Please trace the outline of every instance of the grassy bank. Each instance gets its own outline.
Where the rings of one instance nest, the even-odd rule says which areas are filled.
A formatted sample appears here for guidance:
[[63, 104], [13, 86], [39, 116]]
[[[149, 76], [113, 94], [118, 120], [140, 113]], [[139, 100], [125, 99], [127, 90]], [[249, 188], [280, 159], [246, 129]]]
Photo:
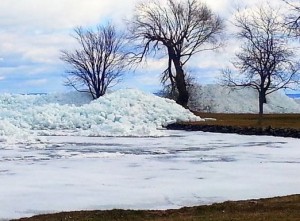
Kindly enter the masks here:
[[231, 201], [215, 204], [208, 206], [200, 206], [187, 208], [183, 208], [178, 210], [154, 211], [142, 211], [122, 210], [100, 211], [86, 211], [76, 212], [60, 213], [49, 215], [43, 215], [25, 219], [20, 219], [20, 221], [76, 221], [74, 220], [83, 221], [139, 221], [143, 220], [148, 221], [177, 221], [181, 220], [188, 221], [207, 221], [211, 220], [218, 221], [228, 221], [233, 220], [254, 221], [300, 221], [300, 195], [291, 195], [293, 196], [279, 197], [267, 199], [240, 201]]
[[300, 114], [264, 114], [262, 119], [260, 121], [259, 115], [255, 114], [231, 114], [211, 113], [193, 112], [197, 115], [203, 118], [215, 118], [217, 121], [196, 122], [191, 124], [198, 124], [228, 126], [249, 127], [253, 127], [257, 128], [261, 127], [266, 128], [266, 127], [279, 128], [285, 128], [300, 129]]
[[212, 118], [216, 120], [210, 120], [195, 122], [184, 122], [174, 123], [166, 126], [167, 129], [176, 130], [199, 131], [221, 133], [231, 133], [247, 135], [262, 135], [284, 137], [300, 138], [300, 114], [265, 114], [262, 118], [258, 115], [252, 114], [225, 114], [207, 113], [203, 113], [195, 112], [195, 114], [203, 118]]

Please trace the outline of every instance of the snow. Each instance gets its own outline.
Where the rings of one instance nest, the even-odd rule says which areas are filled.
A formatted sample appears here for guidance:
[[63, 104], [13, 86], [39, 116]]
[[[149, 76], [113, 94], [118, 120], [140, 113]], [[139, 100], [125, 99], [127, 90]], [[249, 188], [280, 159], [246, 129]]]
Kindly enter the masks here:
[[299, 139], [262, 136], [246, 136], [231, 134], [219, 134], [199, 132], [167, 131], [168, 136], [160, 137], [90, 137], [58, 136], [48, 137], [44, 147], [32, 143], [16, 144], [12, 147], [5, 145], [0, 145], [0, 220], [30, 216], [37, 214], [76, 210], [111, 209], [115, 208], [132, 209], [163, 209], [214, 203], [229, 200], [238, 200], [294, 194], [300, 192], [300, 152]]
[[[261, 136], [247, 136], [198, 132], [170, 131], [162, 129], [164, 125], [178, 121], [188, 121], [203, 120], [170, 100], [162, 98], [133, 89], [124, 89], [109, 94], [94, 101], [86, 94], [75, 93], [40, 95], [23, 95], [1, 94], [0, 99], [0, 220], [31, 216], [36, 214], [75, 210], [110, 209], [116, 208], [125, 209], [169, 209], [225, 201], [293, 194], [300, 192], [300, 152], [299, 139]], [[249, 91], [238, 91], [230, 92], [226, 89], [215, 87], [202, 87], [209, 92], [204, 96], [203, 90], [200, 94], [206, 98], [202, 105], [218, 103], [210, 108], [214, 111], [252, 111], [254, 93]], [[268, 103], [270, 110], [295, 111], [299, 105], [280, 94], [275, 94], [273, 100]]]
[[[0, 94], [0, 141], [4, 141], [8, 143], [29, 142], [40, 142], [38, 136], [43, 135], [54, 135], [93, 136], [164, 136], [163, 126], [174, 122], [183, 121], [195, 121], [204, 120], [195, 116], [190, 112], [176, 104], [174, 101], [162, 98], [133, 89], [122, 89], [104, 96], [94, 101], [91, 98], [88, 94], [76, 93], [28, 95]], [[257, 96], [256, 91], [249, 89], [233, 90], [215, 85], [197, 86], [195, 92], [191, 99], [191, 106], [195, 109], [204, 111], [215, 112], [254, 113], [258, 113]], [[281, 113], [300, 112], [300, 106], [298, 102], [278, 92], [270, 95], [267, 99], [268, 102], [265, 106], [265, 113]]]
[[161, 128], [167, 124], [179, 121], [196, 121], [201, 119], [197, 117], [171, 100], [162, 98], [133, 89], [124, 89], [104, 96], [92, 102], [87, 94], [72, 93], [66, 94], [34, 95], [16, 95], [4, 94], [0, 96], [0, 136], [11, 142], [19, 142], [25, 139], [34, 141], [36, 135], [53, 135], [96, 136], [161, 136], [164, 134]]
[[[256, 90], [249, 88], [238, 89], [234, 89], [214, 84], [210, 85], [199, 85], [192, 89], [193, 91], [190, 104], [193, 109], [210, 112], [221, 113], [258, 113], [258, 95]], [[264, 105], [264, 113], [300, 113], [300, 109], [299, 100], [293, 99], [284, 94], [278, 91], [267, 96], [267, 104]]]

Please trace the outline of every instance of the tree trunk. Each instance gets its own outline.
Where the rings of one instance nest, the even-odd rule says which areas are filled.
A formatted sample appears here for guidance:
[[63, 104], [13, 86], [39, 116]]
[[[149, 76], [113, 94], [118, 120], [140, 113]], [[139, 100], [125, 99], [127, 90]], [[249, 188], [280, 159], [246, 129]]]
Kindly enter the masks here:
[[[176, 53], [173, 47], [167, 45], [168, 50], [169, 60], [173, 62], [175, 68], [176, 74], [174, 79], [176, 87], [178, 92], [178, 96], [176, 100], [176, 103], [186, 108], [187, 108], [189, 98], [189, 94], [188, 92], [186, 83], [185, 78], [184, 71], [180, 60], [180, 56], [176, 55]], [[169, 64], [169, 68], [171, 68], [170, 63]]]
[[267, 104], [266, 95], [264, 95], [264, 96], [263, 100], [264, 99], [263, 103], [266, 104]]
[[266, 96], [264, 91], [262, 90], [263, 91], [259, 91], [259, 116], [262, 117], [263, 113], [263, 106], [265, 102], [266, 104]]
[[177, 89], [178, 91], [178, 96], [176, 102], [180, 105], [186, 108], [187, 108], [189, 98], [189, 94], [187, 88], [185, 78], [184, 71], [181, 64], [179, 59], [175, 58], [173, 58], [173, 61], [176, 72], [175, 80]]

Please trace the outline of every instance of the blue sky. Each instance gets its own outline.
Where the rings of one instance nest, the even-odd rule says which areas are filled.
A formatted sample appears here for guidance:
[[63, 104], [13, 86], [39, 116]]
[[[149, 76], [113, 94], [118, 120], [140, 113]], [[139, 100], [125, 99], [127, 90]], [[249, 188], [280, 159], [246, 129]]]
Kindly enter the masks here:
[[[134, 6], [138, 0], [19, 0], [1, 0], [0, 9], [0, 92], [19, 93], [42, 93], [66, 91], [71, 89], [63, 86], [63, 76], [66, 65], [59, 60], [60, 50], [65, 49], [71, 49], [75, 47], [75, 43], [71, 36], [73, 29], [78, 26], [89, 27], [95, 26], [109, 20], [113, 21], [119, 28], [124, 28], [123, 21], [124, 18], [129, 18], [133, 10]], [[220, 69], [226, 67], [233, 55], [234, 50], [237, 49], [236, 44], [229, 41], [226, 47], [218, 52], [207, 52], [199, 54], [192, 59], [189, 63], [189, 68], [200, 83], [215, 83], [219, 75]], [[147, 63], [138, 68], [135, 73], [129, 73], [124, 76], [124, 81], [117, 87], [136, 87], [148, 91], [154, 92], [160, 88], [159, 81], [159, 74], [165, 69], [166, 59], [155, 60], [150, 58]], [[257, 4], [259, 0], [244, 1], [216, 0], [206, 0], [207, 4], [217, 13], [223, 17], [228, 19], [232, 16], [232, 12], [235, 5], [242, 5], [246, 1], [249, 6]], [[281, 0], [274, 0], [271, 4], [281, 4]]]

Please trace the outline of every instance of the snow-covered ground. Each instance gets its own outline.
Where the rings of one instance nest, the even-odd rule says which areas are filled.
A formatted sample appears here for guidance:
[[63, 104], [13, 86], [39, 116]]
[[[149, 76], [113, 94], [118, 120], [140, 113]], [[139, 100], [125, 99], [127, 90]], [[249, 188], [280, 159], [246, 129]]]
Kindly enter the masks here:
[[172, 100], [162, 98], [133, 89], [124, 89], [104, 96], [92, 102], [86, 94], [72, 93], [68, 94], [40, 95], [16, 95], [6, 94], [0, 95], [0, 135], [4, 141], [11, 142], [19, 142], [28, 141], [35, 142], [36, 135], [67, 135], [71, 134], [74, 136], [162, 136], [163, 132], [159, 129], [163, 126], [178, 121], [189, 121], [202, 120], [190, 112], [178, 105]]
[[[122, 208], [127, 209], [162, 209], [211, 203], [229, 200], [268, 197], [300, 193], [300, 152], [299, 139], [273, 137], [243, 136], [231, 134], [220, 134], [197, 132], [171, 131], [162, 130], [162, 126], [176, 121], [203, 120], [172, 101], [131, 89], [116, 91], [92, 102], [87, 94], [18, 95], [0, 94], [0, 220], [30, 216], [35, 214], [73, 210]], [[241, 105], [249, 111], [247, 96], [230, 104], [237, 108]], [[215, 94], [210, 97], [216, 99]]]
[[[238, 89], [234, 89], [226, 87], [222, 87], [216, 84], [214, 85], [209, 85], [195, 86], [191, 99], [191, 106], [195, 109], [203, 111], [221, 113], [258, 113], [258, 93], [254, 89], [248, 88]], [[267, 104], [264, 105], [264, 113], [300, 113], [300, 100], [290, 98], [279, 90], [267, 96]]]
[[300, 193], [300, 151], [298, 139], [261, 136], [245, 136], [230, 134], [219, 134], [198, 132], [167, 131], [168, 136], [157, 138], [150, 137], [144, 138], [77, 137], [63, 136], [47, 137], [48, 141], [46, 146], [41, 147], [33, 144], [21, 144], [12, 146], [0, 145], [0, 220], [61, 211], [122, 208], [127, 209], [162, 209], [213, 203], [228, 200], [235, 200], [266, 197]]
[[[133, 89], [123, 89], [112, 93], [93, 101], [88, 94], [76, 93], [37, 95], [22, 95], [0, 94], [0, 141], [11, 143], [24, 142], [41, 142], [37, 136], [44, 135], [62, 135], [85, 136], [163, 136], [164, 132], [160, 130], [164, 125], [178, 121], [188, 121], [203, 120], [181, 107], [171, 100], [162, 98]], [[195, 109], [200, 109], [205, 111], [220, 112], [257, 113], [257, 95], [255, 91], [249, 89], [237, 90], [233, 90], [215, 85], [208, 85], [197, 88], [195, 95], [191, 98]], [[279, 113], [296, 112], [300, 112], [300, 105], [293, 99], [289, 98], [285, 95], [278, 92], [270, 95], [267, 99], [269, 103], [265, 105], [265, 113], [275, 112]]]

